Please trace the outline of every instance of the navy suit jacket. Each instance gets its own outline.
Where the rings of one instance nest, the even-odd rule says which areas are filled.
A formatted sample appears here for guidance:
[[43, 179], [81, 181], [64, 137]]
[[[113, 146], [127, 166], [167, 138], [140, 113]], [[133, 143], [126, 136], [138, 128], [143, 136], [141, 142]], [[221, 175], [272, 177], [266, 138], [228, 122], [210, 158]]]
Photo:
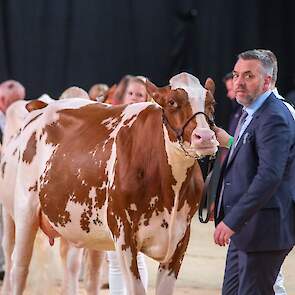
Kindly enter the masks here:
[[[223, 207], [219, 216], [215, 216], [216, 224], [222, 220], [236, 233], [230, 238], [237, 248], [244, 251], [264, 251], [281, 250], [291, 248], [295, 243], [295, 122], [291, 114], [283, 102], [271, 94], [262, 105], [254, 114], [252, 120], [241, 137], [229, 162], [225, 159], [219, 182], [217, 196], [220, 194], [222, 179], [224, 179]], [[220, 198], [217, 197], [215, 209]]]

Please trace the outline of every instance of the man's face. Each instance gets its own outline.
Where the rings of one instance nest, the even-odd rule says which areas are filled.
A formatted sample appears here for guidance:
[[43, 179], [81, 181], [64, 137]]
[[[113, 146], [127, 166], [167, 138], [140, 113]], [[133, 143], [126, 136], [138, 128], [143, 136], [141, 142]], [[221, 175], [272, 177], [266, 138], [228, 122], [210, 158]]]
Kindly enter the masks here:
[[248, 106], [260, 95], [266, 91], [270, 88], [271, 76], [264, 73], [261, 63], [257, 60], [247, 60], [239, 59], [236, 63], [233, 72], [233, 82], [235, 97], [238, 102], [244, 106]]
[[225, 81], [225, 84], [227, 92], [227, 97], [232, 100], [236, 99], [235, 98], [235, 94], [233, 86], [233, 79], [229, 79]]

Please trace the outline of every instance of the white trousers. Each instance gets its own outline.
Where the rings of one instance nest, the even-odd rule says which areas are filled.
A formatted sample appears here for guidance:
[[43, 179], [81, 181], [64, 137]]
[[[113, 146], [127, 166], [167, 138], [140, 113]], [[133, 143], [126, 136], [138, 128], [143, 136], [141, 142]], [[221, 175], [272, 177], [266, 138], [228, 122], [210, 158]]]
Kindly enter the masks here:
[[[107, 251], [107, 253], [109, 264], [109, 281], [110, 295], [127, 295], [127, 292], [124, 284], [124, 280], [121, 272], [119, 262], [117, 257], [117, 253], [114, 251]], [[137, 262], [140, 275], [142, 282], [144, 286], [145, 290], [147, 290], [148, 282], [148, 274], [147, 267], [145, 261], [145, 259], [143, 254], [139, 252], [137, 256]]]
[[2, 205], [0, 205], [0, 271], [4, 271], [4, 265], [5, 261], [4, 260], [4, 256], [2, 244], [3, 240], [3, 219], [2, 215], [3, 217], [2, 210]]

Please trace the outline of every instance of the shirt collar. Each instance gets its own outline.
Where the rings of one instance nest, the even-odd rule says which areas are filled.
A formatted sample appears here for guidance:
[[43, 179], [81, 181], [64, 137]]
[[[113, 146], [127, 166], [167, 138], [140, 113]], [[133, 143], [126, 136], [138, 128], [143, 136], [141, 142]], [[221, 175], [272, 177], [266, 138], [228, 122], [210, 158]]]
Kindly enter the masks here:
[[243, 108], [248, 114], [248, 115], [253, 116], [253, 115], [262, 105], [269, 96], [270, 95], [272, 91], [270, 89], [259, 96], [248, 106]]

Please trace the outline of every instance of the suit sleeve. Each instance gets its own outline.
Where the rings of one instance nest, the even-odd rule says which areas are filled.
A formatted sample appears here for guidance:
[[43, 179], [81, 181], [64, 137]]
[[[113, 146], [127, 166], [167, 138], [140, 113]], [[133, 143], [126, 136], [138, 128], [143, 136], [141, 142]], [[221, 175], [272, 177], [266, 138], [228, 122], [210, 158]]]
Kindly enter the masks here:
[[283, 178], [289, 155], [289, 152], [294, 139], [292, 135], [292, 129], [289, 125], [288, 120], [285, 119], [283, 115], [273, 114], [264, 119], [256, 130], [256, 148], [258, 159], [258, 164], [257, 171], [247, 191], [232, 208], [230, 212], [225, 217], [223, 221], [227, 225], [235, 232], [239, 231], [244, 224], [246, 222], [260, 209], [267, 204], [278, 188], [279, 185]]

